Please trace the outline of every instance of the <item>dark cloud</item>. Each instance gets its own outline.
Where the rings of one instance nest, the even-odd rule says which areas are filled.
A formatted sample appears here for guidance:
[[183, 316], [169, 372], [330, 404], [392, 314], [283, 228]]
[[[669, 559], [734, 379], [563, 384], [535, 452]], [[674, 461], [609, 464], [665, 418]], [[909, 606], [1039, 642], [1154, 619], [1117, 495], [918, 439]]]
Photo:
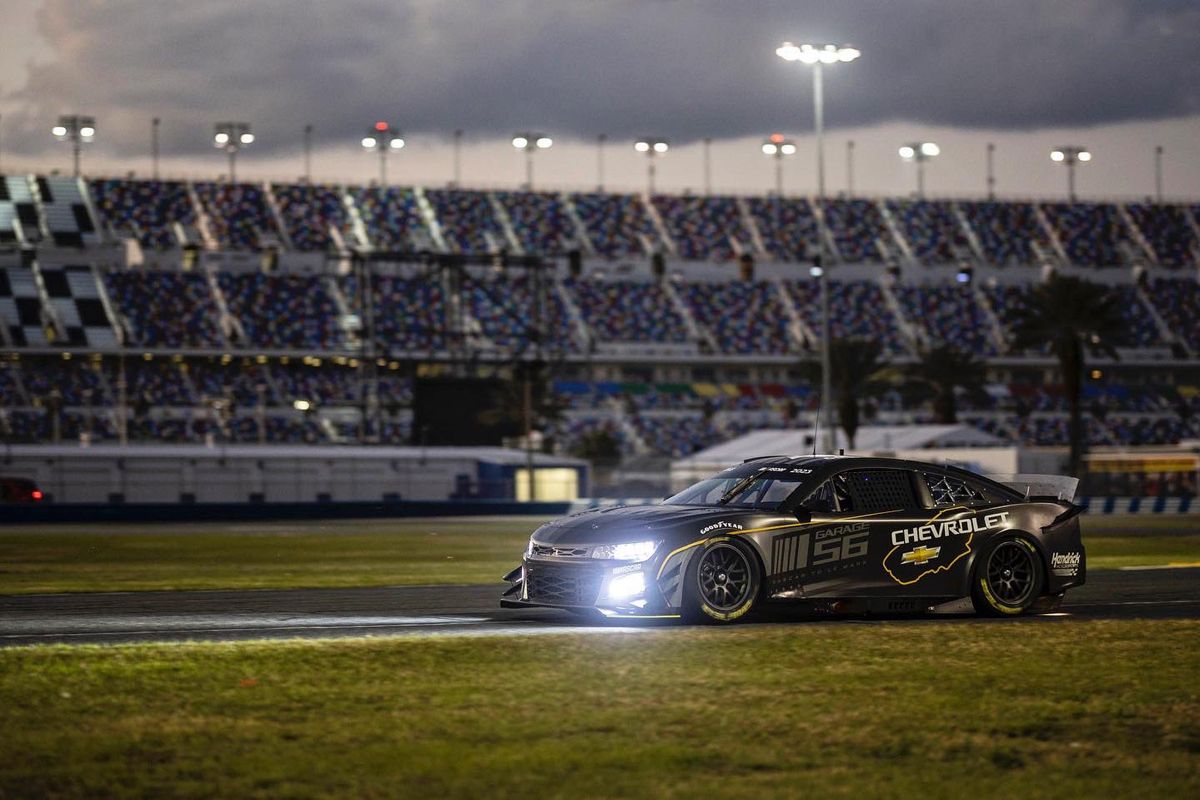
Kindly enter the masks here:
[[350, 141], [374, 118], [397, 120], [407, 131], [446, 133], [458, 127], [482, 137], [534, 126], [560, 135], [629, 137], [652, 132], [684, 140], [809, 127], [811, 101], [807, 69], [777, 60], [772, 51], [782, 39], [851, 41], [865, 51], [858, 63], [830, 70], [827, 120], [832, 127], [900, 119], [935, 125], [1013, 129], [1159, 118], [1200, 112], [1199, 8], [1195, 3], [1137, 0], [1005, 0], [998, 2], [863, 0], [836, 2], [747, 2], [551, 0], [347, 0], [336, 2], [284, 0], [207, 0], [203, 2], [46, 0], [38, 21], [52, 57], [31, 69], [28, 82], [2, 101], [22, 119], [15, 141], [32, 151], [46, 147], [43, 129], [57, 113], [76, 109], [99, 117], [107, 140], [121, 152], [144, 151], [150, 116], [162, 116], [167, 152], [196, 152], [207, 146], [212, 121], [228, 117], [253, 122], [265, 151], [278, 141], [295, 142], [297, 129], [313, 122], [322, 141]]

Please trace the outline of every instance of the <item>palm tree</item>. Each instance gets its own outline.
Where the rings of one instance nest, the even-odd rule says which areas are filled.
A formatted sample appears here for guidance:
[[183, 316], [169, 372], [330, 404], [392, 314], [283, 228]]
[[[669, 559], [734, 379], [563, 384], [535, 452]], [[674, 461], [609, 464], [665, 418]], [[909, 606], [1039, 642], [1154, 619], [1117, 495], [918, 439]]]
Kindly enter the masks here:
[[1086, 441], [1081, 410], [1082, 386], [1087, 346], [1116, 358], [1115, 342], [1126, 326], [1120, 310], [1120, 301], [1117, 295], [1101, 285], [1080, 278], [1055, 275], [1034, 288], [1026, 306], [1015, 314], [1013, 347], [1017, 350], [1048, 345], [1059, 361], [1069, 408], [1069, 472], [1078, 475]]
[[[891, 385], [888, 379], [889, 366], [882, 353], [882, 347], [879, 342], [860, 338], [830, 340], [831, 383], [836, 400], [839, 424], [845, 433], [849, 446], [853, 449], [860, 420], [860, 402], [865, 398], [878, 395]], [[815, 384], [820, 381], [820, 368], [818, 362], [806, 361], [800, 366], [803, 375]], [[828, 400], [822, 397], [822, 403], [827, 404]]]
[[940, 344], [919, 353], [919, 360], [903, 370], [905, 394], [914, 400], [931, 402], [936, 421], [942, 424], [952, 424], [957, 422], [957, 392], [960, 388], [974, 402], [984, 402], [987, 396], [984, 387], [986, 379], [986, 368], [984, 362], [971, 353], [948, 344]]

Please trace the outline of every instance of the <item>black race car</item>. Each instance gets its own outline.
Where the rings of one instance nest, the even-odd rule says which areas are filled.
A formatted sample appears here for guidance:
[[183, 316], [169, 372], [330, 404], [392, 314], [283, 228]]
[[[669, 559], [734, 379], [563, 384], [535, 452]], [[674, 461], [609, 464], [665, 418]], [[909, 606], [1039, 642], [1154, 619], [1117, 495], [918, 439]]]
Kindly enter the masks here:
[[774, 456], [751, 460], [703, 480], [657, 505], [596, 509], [551, 522], [533, 532], [522, 564], [504, 578], [511, 584], [500, 601], [506, 607], [550, 606], [611, 616], [683, 618], [698, 621], [733, 621], [768, 603], [807, 603], [813, 611], [838, 613], [915, 612], [963, 609], [999, 616], [1054, 609], [1067, 589], [1085, 583], [1085, 557], [1078, 518], [1082, 508], [1055, 495], [1039, 495], [957, 468], [897, 459], [833, 456], [792, 457]]

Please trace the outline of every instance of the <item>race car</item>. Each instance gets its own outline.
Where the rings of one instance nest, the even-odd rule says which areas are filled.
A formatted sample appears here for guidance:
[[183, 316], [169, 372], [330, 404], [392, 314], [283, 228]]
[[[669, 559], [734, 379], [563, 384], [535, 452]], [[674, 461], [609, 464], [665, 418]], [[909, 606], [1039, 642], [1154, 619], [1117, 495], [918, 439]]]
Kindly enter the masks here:
[[552, 607], [613, 617], [681, 617], [690, 621], [731, 622], [775, 603], [805, 604], [816, 613], [913, 613], [962, 610], [986, 615], [1011, 616], [1056, 608], [1068, 588], [1084, 584], [1086, 564], [1079, 519], [1082, 508], [1073, 504], [1074, 480], [1067, 478], [1058, 494], [1039, 494], [1045, 483], [1000, 482], [956, 467], [889, 458], [844, 456], [770, 456], [749, 460], [690, 486], [659, 504], [595, 509], [544, 524], [531, 535], [522, 564], [504, 577], [510, 585], [500, 600], [504, 607]]

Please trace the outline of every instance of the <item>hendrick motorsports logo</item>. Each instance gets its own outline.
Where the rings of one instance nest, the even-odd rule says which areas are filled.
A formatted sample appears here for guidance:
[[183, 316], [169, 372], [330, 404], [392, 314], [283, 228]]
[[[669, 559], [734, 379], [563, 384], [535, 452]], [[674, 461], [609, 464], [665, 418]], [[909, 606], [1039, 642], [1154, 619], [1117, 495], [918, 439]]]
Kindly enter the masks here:
[[1082, 557], [1081, 552], [1068, 552], [1062, 553], [1056, 552], [1051, 555], [1051, 568], [1054, 575], [1061, 577], [1077, 577]]
[[[1004, 528], [1008, 525], [1009, 511], [944, 521], [891, 531], [890, 537], [893, 547], [884, 558], [883, 567], [893, 580], [902, 585], [912, 585], [927, 575], [947, 571], [961, 559], [970, 553], [974, 534], [981, 531]], [[937, 546], [923, 543], [937, 541]]]

